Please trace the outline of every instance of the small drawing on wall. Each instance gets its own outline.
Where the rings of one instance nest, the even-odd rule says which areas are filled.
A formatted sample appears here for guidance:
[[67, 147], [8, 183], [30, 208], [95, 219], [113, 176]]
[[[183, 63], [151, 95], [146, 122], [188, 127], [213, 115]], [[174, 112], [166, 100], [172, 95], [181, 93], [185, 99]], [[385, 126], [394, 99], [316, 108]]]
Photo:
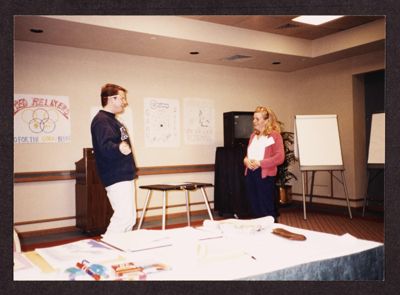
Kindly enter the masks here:
[[145, 147], [177, 147], [180, 143], [179, 106], [179, 102], [177, 99], [157, 98], [144, 98], [144, 107]]
[[210, 145], [214, 144], [215, 138], [214, 102], [212, 100], [193, 98], [184, 98], [184, 140], [185, 144], [196, 145]]

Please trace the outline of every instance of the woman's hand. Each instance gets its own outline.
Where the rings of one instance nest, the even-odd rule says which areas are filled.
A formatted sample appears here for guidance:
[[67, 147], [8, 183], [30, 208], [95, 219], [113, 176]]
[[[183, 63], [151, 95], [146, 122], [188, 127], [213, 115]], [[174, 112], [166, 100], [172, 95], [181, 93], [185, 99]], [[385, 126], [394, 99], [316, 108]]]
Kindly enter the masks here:
[[255, 170], [261, 166], [260, 161], [256, 160], [248, 159], [247, 156], [244, 160], [244, 163], [247, 168], [253, 170]]
[[260, 161], [256, 160], [250, 160], [251, 168], [249, 169], [255, 170], [259, 168], [261, 166]]

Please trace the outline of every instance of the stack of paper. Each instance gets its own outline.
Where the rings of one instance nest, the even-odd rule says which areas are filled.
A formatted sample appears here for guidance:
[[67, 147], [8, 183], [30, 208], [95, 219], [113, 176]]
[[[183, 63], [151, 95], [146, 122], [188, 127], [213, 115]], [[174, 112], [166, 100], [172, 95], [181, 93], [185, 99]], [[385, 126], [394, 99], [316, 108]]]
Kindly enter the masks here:
[[86, 239], [54, 247], [42, 248], [36, 249], [36, 252], [45, 259], [47, 263], [55, 269], [65, 268], [70, 266], [74, 266], [77, 262], [80, 262], [85, 259], [93, 263], [100, 263], [108, 261], [117, 260], [121, 257], [121, 252], [103, 243], [90, 239]]
[[220, 237], [220, 235], [205, 231], [198, 230], [191, 227], [182, 227], [184, 228], [179, 228], [163, 230], [148, 230], [144, 229], [131, 231], [123, 233], [109, 234], [103, 236], [102, 241], [117, 248], [127, 252], [146, 250], [170, 246], [180, 244], [180, 243], [189, 239], [194, 240], [200, 240]]
[[144, 250], [167, 246], [171, 245], [171, 241], [166, 234], [165, 231], [151, 230], [138, 230], [121, 233], [109, 234], [103, 236], [102, 241], [124, 251], [130, 252], [131, 251], [135, 251]]
[[40, 273], [40, 270], [35, 266], [25, 257], [23, 253], [18, 252], [14, 252], [14, 268], [13, 266], [14, 274], [14, 280], [30, 280], [30, 279], [38, 277]]
[[225, 235], [232, 235], [253, 234], [271, 228], [274, 223], [274, 218], [271, 216], [267, 216], [261, 218], [245, 220], [237, 219], [227, 219], [218, 221], [206, 220], [203, 223], [203, 228], [206, 230], [220, 232]]

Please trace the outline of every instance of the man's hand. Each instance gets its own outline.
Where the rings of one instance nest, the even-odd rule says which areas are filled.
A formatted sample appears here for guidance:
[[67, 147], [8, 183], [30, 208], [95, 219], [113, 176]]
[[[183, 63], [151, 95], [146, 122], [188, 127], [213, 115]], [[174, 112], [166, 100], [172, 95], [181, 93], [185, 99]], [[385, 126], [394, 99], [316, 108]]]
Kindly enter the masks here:
[[122, 141], [119, 146], [119, 149], [121, 153], [125, 155], [129, 155], [131, 153], [131, 149], [128, 143], [124, 141]]

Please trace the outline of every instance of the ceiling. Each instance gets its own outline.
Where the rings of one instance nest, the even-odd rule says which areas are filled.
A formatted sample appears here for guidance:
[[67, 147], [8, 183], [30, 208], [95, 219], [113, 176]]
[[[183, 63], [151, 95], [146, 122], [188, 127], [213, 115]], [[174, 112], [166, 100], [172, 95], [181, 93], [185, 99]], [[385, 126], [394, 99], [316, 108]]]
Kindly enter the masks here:
[[[320, 26], [313, 26], [290, 21], [294, 16], [214, 16], [203, 15], [199, 16], [152, 16], [144, 16], [138, 21], [137, 16], [16, 16], [14, 20], [14, 39], [18, 40], [89, 49], [110, 51], [120, 53], [178, 60], [184, 61], [274, 71], [289, 72], [348, 57], [384, 49], [384, 29], [381, 37], [365, 41], [355, 42], [353, 36], [349, 45], [335, 49], [326, 49], [320, 54], [313, 55], [317, 44], [323, 49], [325, 39], [330, 36], [337, 36], [380, 20], [384, 22], [384, 16], [347, 16]], [[30, 29], [41, 29], [44, 33], [33, 33]], [[300, 48], [298, 52], [289, 52], [291, 47]], [[291, 44], [286, 50], [279, 44]], [[304, 52], [304, 48], [311, 48], [309, 54]], [[148, 26], [142, 24], [151, 19]], [[335, 47], [334, 41], [330, 47]], [[241, 38], [234, 38], [235, 34]], [[219, 33], [214, 36], [214, 31]]]
[[241, 28], [252, 30], [259, 31], [312, 40], [345, 30], [379, 19], [383, 19], [383, 16], [346, 16], [330, 22], [317, 26], [309, 25], [293, 21], [291, 20], [299, 15], [269, 16], [260, 15], [256, 16], [213, 16], [203, 15], [201, 16], [193, 16], [187, 17], [193, 19]]

